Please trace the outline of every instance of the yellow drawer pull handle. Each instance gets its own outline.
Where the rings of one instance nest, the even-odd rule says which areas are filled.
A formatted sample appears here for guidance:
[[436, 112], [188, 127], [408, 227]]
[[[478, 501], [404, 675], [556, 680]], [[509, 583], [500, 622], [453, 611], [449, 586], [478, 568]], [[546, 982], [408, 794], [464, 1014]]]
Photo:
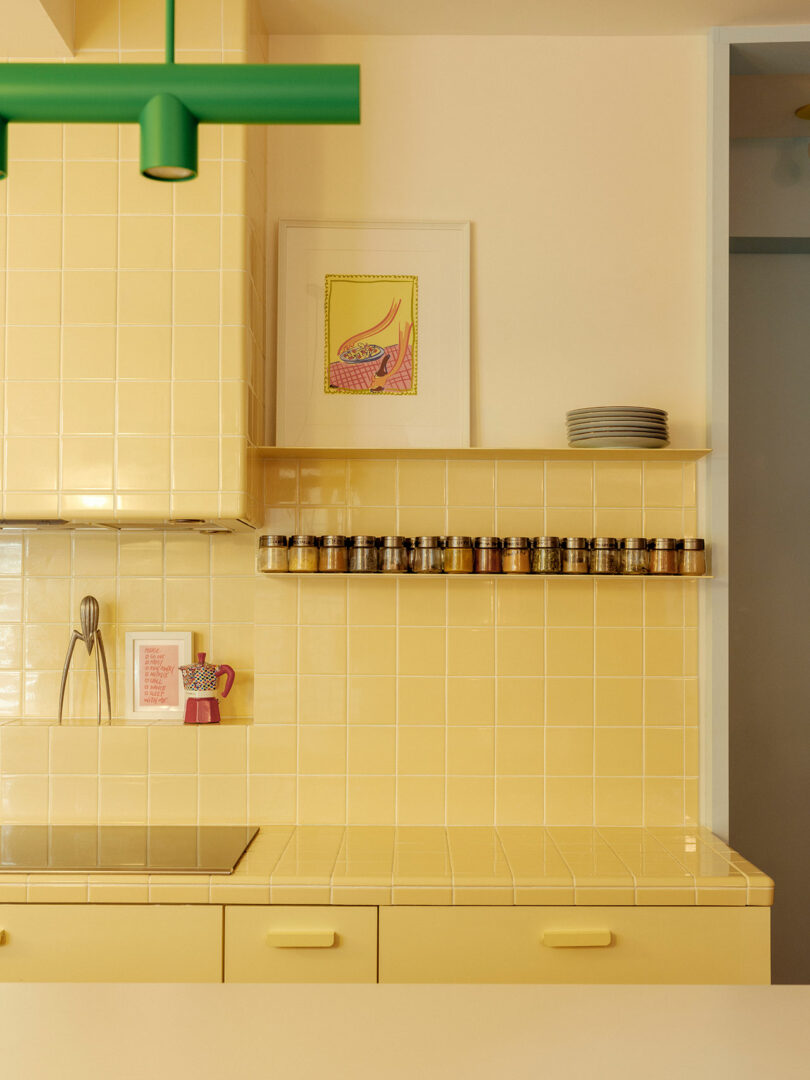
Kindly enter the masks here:
[[554, 930], [545, 930], [541, 939], [544, 946], [555, 948], [586, 947], [606, 947], [612, 943], [612, 934], [610, 930], [604, 929], [580, 928], [582, 929]]
[[268, 932], [266, 939], [268, 946], [279, 948], [328, 948], [334, 946], [336, 942], [336, 935], [334, 930], [277, 930]]
[[4, 929], [0, 929], [0, 945], [1, 945], [5, 944], [6, 940], [6, 933]]

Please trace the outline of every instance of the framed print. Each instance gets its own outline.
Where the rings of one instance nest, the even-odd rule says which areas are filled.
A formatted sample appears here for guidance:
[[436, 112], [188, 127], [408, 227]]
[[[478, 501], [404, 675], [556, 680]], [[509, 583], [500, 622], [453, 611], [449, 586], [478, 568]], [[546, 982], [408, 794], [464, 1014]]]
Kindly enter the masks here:
[[190, 632], [126, 632], [125, 637], [126, 669], [125, 674], [125, 719], [132, 721], [183, 721], [185, 701], [180, 667], [191, 662], [192, 636]]
[[395, 447], [463, 447], [469, 445], [469, 223], [406, 224], [281, 222], [279, 241], [279, 309], [276, 435], [277, 445], [374, 448]]

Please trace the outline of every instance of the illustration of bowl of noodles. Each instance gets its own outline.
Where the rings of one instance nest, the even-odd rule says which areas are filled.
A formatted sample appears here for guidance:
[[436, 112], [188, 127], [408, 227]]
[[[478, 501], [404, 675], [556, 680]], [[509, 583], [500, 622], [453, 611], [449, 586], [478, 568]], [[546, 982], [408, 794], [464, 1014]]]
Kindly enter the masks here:
[[339, 353], [339, 358], [343, 363], [355, 364], [379, 361], [386, 352], [382, 347], [361, 340], [345, 347]]

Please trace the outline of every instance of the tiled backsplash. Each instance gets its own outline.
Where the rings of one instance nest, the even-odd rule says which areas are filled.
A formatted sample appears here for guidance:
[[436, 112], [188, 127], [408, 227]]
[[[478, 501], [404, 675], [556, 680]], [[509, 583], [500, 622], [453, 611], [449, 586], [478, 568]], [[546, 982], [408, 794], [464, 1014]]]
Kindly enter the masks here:
[[[290, 810], [299, 822], [655, 824], [695, 820], [697, 812], [697, 581], [670, 581], [477, 578], [267, 578], [259, 583], [256, 608], [255, 721], [273, 724], [294, 768]], [[271, 531], [593, 535], [694, 535], [696, 528], [695, 465], [677, 463], [304, 459], [268, 461], [265, 474], [266, 528]]]
[[[3, 729], [0, 750], [4, 819], [101, 820], [276, 820], [286, 822], [672, 824], [695, 819], [697, 794], [697, 587], [696, 581], [258, 577], [254, 571], [255, 537], [90, 532], [6, 534], [0, 536], [3, 714], [28, 723]], [[267, 526], [285, 530], [526, 532], [682, 534], [695, 531], [693, 465], [668, 464], [332, 460], [266, 463]], [[80, 650], [63, 730], [33, 725], [52, 720], [64, 650], [85, 592], [99, 596], [120, 717], [124, 634], [127, 629], [193, 629], [197, 646], [240, 671], [234, 691], [222, 707], [227, 723], [215, 731], [175, 727], [76, 729], [77, 719], [92, 723], [95, 688]]]
[[[698, 757], [697, 664], [697, 581], [370, 577], [348, 578], [261, 576], [255, 573], [255, 536], [87, 532], [0, 534], [1, 698], [4, 716], [27, 721], [0, 730], [3, 819], [12, 820], [278, 821], [308, 823], [673, 825], [696, 820]], [[676, 463], [335, 459], [269, 460], [265, 468], [266, 528], [277, 531], [526, 533], [684, 535], [696, 532], [694, 465]], [[66, 711], [73, 723], [60, 729], [41, 723], [53, 719], [64, 652], [82, 594], [99, 597], [120, 710], [125, 629], [192, 629], [199, 647], [239, 670], [220, 729], [75, 726], [94, 717], [86, 654]]]

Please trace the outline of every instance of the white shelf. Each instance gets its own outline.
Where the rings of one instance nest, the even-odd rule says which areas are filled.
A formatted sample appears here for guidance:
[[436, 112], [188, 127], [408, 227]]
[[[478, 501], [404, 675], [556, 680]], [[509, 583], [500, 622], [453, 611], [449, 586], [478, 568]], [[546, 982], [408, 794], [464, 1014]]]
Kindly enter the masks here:
[[287, 572], [277, 573], [262, 573], [261, 576], [269, 578], [285, 578], [283, 577], [330, 579], [336, 578], [365, 579], [391, 579], [452, 580], [456, 579], [483, 578], [507, 580], [546, 580], [550, 581], [571, 580], [610, 581], [711, 580], [714, 575], [656, 574], [561, 574], [469, 573], [449, 573], [435, 574], [407, 572], [403, 573], [335, 572]]
[[357, 459], [396, 459], [511, 460], [548, 460], [571, 461], [584, 460], [607, 461], [623, 460], [632, 461], [698, 461], [712, 452], [708, 448], [623, 449], [539, 448], [470, 447], [466, 448], [377, 448], [264, 446], [253, 448], [251, 452], [262, 459], [332, 459], [336, 458]]

